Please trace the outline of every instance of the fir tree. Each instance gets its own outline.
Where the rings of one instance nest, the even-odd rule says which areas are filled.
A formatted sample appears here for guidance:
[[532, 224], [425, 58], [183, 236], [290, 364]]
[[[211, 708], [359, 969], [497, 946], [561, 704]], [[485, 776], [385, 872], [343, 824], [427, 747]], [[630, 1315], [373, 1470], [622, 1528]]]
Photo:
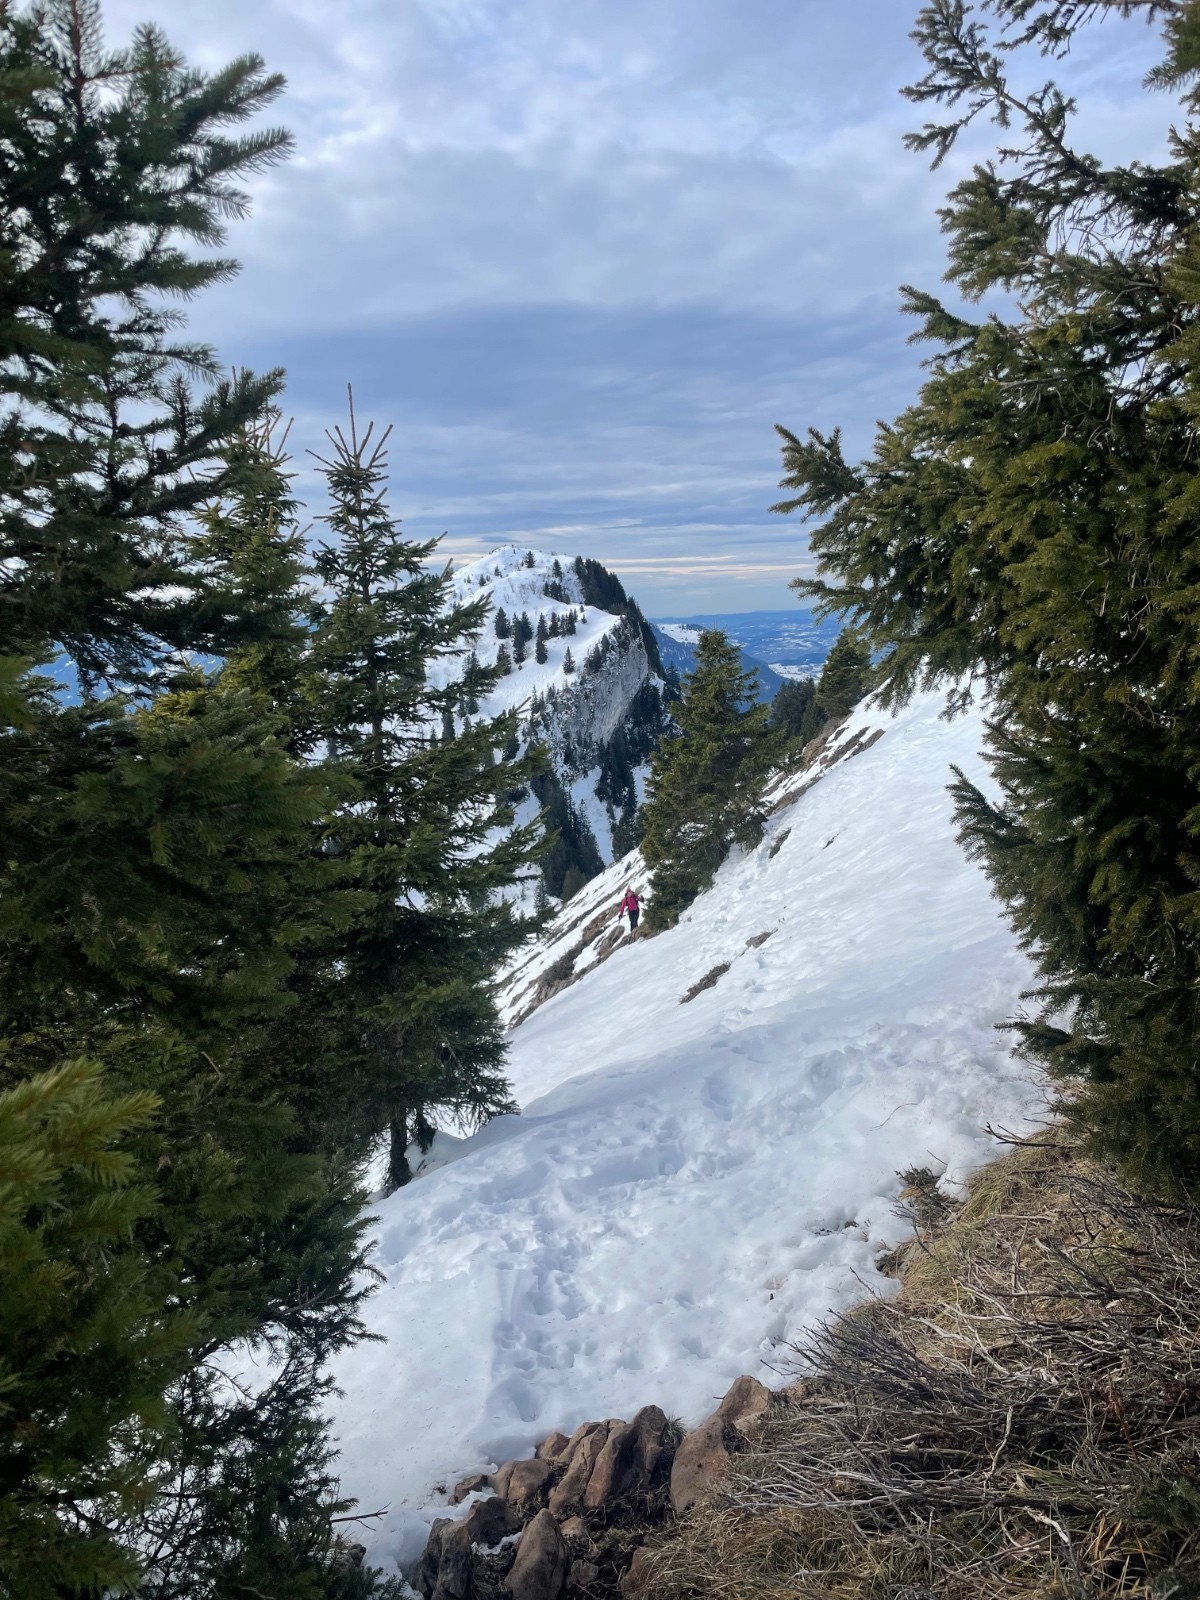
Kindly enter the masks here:
[[573, 608], [567, 614], [565, 619], [563, 632], [568, 635], [575, 635], [577, 628], [576, 614]]
[[506, 676], [511, 673], [513, 666], [512, 658], [506, 644], [500, 644], [497, 654], [495, 670], [498, 677]]
[[[963, 779], [955, 789], [965, 844], [981, 857], [1042, 977], [1043, 1014], [1016, 1023], [1024, 1046], [1067, 1083], [1063, 1105], [1136, 1182], [1179, 1193], [1200, 1183], [1200, 1076], [1195, 1045], [1200, 1015], [1196, 691], [1200, 617], [1194, 449], [1200, 283], [1195, 197], [1200, 170], [1200, 37], [1195, 4], [1143, 7], [1163, 20], [1166, 56], [1152, 83], [1179, 93], [1183, 113], [1161, 164], [1100, 162], [1074, 143], [1073, 102], [1041, 78], [1035, 51], [1063, 52], [1088, 18], [1132, 9], [1109, 0], [1087, 7], [1062, 0], [997, 0], [991, 7], [928, 4], [916, 24], [929, 72], [908, 94], [933, 114], [909, 144], [942, 160], [967, 124], [989, 116], [1006, 131], [1002, 153], [958, 182], [943, 213], [951, 283], [969, 302], [998, 291], [986, 318], [911, 288], [905, 303], [933, 352], [920, 398], [878, 436], [873, 456], [858, 465], [844, 459], [839, 434], [784, 435], [786, 502], [822, 523], [810, 534], [820, 576], [797, 586], [852, 621], [879, 656], [883, 697], [895, 703], [920, 685], [948, 681], [961, 701], [972, 678], [990, 691], [989, 750], [1001, 796], [994, 804]], [[1020, 83], [1028, 45], [1034, 88]]]
[[95, 0], [52, 0], [44, 7], [0, 13], [0, 68], [6, 85], [0, 124], [6, 159], [0, 166], [1, 265], [7, 358], [0, 381], [7, 408], [0, 417], [0, 612], [6, 649], [36, 657], [48, 641], [70, 657], [84, 685], [151, 682], [175, 650], [223, 651], [231, 642], [226, 625], [231, 609], [191, 550], [185, 523], [226, 481], [216, 456], [242, 425], [261, 414], [281, 379], [243, 374], [198, 396], [188, 390], [182, 374], [219, 372], [212, 351], [174, 338], [171, 301], [229, 277], [237, 264], [212, 252], [224, 242], [224, 220], [245, 208], [245, 177], [287, 155], [290, 137], [276, 128], [239, 136], [229, 130], [268, 108], [283, 86], [254, 56], [242, 57], [213, 78], [186, 68], [156, 28], [141, 28], [126, 51], [105, 50]]
[[497, 607], [494, 618], [494, 628], [497, 638], [503, 640], [511, 637], [512, 631], [511, 625], [504, 607]]
[[844, 717], [863, 697], [869, 687], [870, 677], [870, 650], [848, 630], [843, 630], [832, 647], [824, 665], [815, 692], [816, 703], [826, 717], [835, 720]]
[[575, 662], [569, 646], [564, 655], [562, 666], [563, 673], [571, 676], [575, 671]]
[[733, 846], [753, 847], [763, 835], [759, 796], [775, 744], [768, 727], [768, 709], [756, 701], [757, 674], [741, 668], [739, 652], [719, 630], [701, 632], [693, 671], [684, 681], [682, 697], [674, 713], [680, 733], [663, 741], [653, 760], [643, 819], [643, 856], [652, 873], [648, 920], [658, 928], [670, 926], [711, 880]]
[[812, 735], [808, 730], [814, 719], [813, 713], [816, 709], [816, 684], [812, 678], [798, 679], [789, 679], [781, 685], [772, 702], [770, 717], [772, 727], [776, 728], [789, 740], [806, 742]]
[[313, 656], [324, 677], [322, 708], [326, 735], [353, 787], [353, 799], [339, 814], [333, 836], [363, 905], [346, 934], [332, 943], [341, 977], [337, 1006], [348, 1040], [346, 1087], [353, 1123], [366, 1139], [386, 1130], [389, 1137], [389, 1182], [408, 1181], [407, 1146], [438, 1108], [474, 1125], [511, 1106], [503, 1076], [504, 1038], [488, 985], [495, 964], [525, 931], [497, 891], [517, 881], [533, 858], [539, 829], [515, 829], [507, 794], [534, 771], [533, 761], [493, 763], [491, 750], [504, 745], [516, 725], [512, 716], [478, 724], [432, 749], [419, 730], [454, 704], [459, 688], [435, 689], [426, 682], [426, 666], [457, 652], [481, 624], [485, 601], [450, 605], [448, 572], [427, 567], [435, 545], [403, 540], [386, 504], [386, 432], [376, 440], [372, 426], [359, 433], [352, 409], [349, 430], [330, 433], [331, 454], [321, 461], [333, 505], [327, 519], [336, 541], [321, 547], [316, 564], [331, 597], [320, 608]]
[[549, 632], [544, 615], [540, 614], [536, 632], [535, 661], [539, 664], [545, 664], [548, 659], [547, 643]]

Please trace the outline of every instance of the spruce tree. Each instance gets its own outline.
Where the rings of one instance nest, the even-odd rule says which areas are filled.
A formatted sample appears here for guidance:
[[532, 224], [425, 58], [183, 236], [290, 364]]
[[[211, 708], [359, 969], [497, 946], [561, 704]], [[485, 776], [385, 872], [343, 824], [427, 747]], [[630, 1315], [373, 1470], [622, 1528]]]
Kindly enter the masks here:
[[[292, 1596], [347, 1594], [331, 1563], [333, 1503], [318, 1362], [358, 1335], [364, 1253], [361, 1199], [352, 1171], [325, 1158], [303, 1135], [309, 1058], [251, 1048], [288, 1014], [295, 948], [336, 914], [335, 869], [316, 848], [334, 795], [324, 773], [295, 761], [290, 708], [304, 648], [302, 562], [271, 436], [269, 404], [280, 380], [242, 374], [192, 395], [180, 374], [218, 373], [215, 357], [177, 337], [170, 300], [229, 277], [235, 264], [211, 253], [245, 203], [241, 179], [287, 152], [286, 135], [235, 131], [274, 99], [282, 84], [248, 57], [211, 76], [188, 69], [155, 29], [141, 29], [128, 52], [105, 51], [95, 4], [55, 0], [41, 9], [0, 13], [1, 228], [6, 410], [0, 420], [0, 630], [7, 655], [0, 667], [0, 1121], [0, 1359], [5, 1417], [0, 1484], [0, 1584], [25, 1600], [138, 1589], [147, 1596], [247, 1592], [274, 1558]], [[222, 1346], [269, 1344], [295, 1382], [276, 1398], [233, 1403], [211, 1360]], [[29, 668], [62, 653], [73, 663], [85, 698], [73, 706]], [[270, 1536], [246, 1517], [271, 1484], [277, 1492]], [[185, 667], [183, 657], [217, 653], [228, 661], [221, 675]], [[97, 698], [114, 681], [138, 698]], [[238, 1477], [237, 1503], [214, 1488]]]
[[[1089, 19], [1132, 12], [1118, 1], [998, 0], [986, 7], [939, 1], [920, 10], [915, 34], [929, 71], [908, 93], [932, 118], [908, 143], [941, 161], [966, 125], [989, 117], [1005, 131], [999, 156], [960, 179], [943, 210], [951, 283], [967, 304], [953, 307], [921, 289], [905, 290], [905, 304], [933, 353], [918, 401], [879, 434], [870, 459], [847, 462], [838, 434], [784, 435], [786, 502], [820, 522], [810, 536], [820, 576], [797, 586], [852, 622], [877, 653], [884, 698], [896, 703], [920, 685], [948, 681], [958, 702], [979, 686], [989, 693], [989, 744], [998, 802], [961, 779], [956, 790], [964, 843], [982, 859], [1041, 975], [1042, 1014], [1016, 1023], [1023, 1045], [1063, 1082], [1063, 1105], [1136, 1182], [1175, 1193], [1200, 1183], [1200, 908], [1196, 893], [1200, 822], [1195, 803], [1200, 595], [1194, 456], [1200, 276], [1195, 242], [1200, 163], [1200, 10], [1194, 2], [1140, 8], [1163, 25], [1164, 56], [1151, 85], [1177, 94], [1181, 109], [1165, 161], [1104, 163], [1075, 144], [1074, 105], [1054, 83], [1042, 84], [1036, 53], [1061, 54]], [[989, 316], [972, 316], [969, 304], [996, 290]]]
[[758, 797], [777, 743], [769, 730], [768, 709], [757, 701], [757, 673], [743, 670], [738, 649], [717, 629], [700, 634], [693, 671], [684, 680], [682, 697], [674, 712], [680, 733], [663, 741], [653, 759], [643, 818], [643, 855], [652, 875], [647, 920], [656, 928], [670, 927], [703, 889], [710, 885], [717, 870], [735, 845], [753, 847], [761, 839], [763, 822]]
[[539, 614], [539, 619], [536, 632], [535, 661], [539, 664], [545, 664], [548, 659], [547, 641], [549, 636], [548, 628], [543, 614]]
[[427, 566], [436, 544], [404, 540], [386, 504], [386, 432], [359, 431], [352, 408], [348, 430], [330, 433], [331, 452], [320, 461], [333, 505], [326, 519], [335, 537], [315, 558], [328, 595], [318, 609], [314, 656], [321, 683], [320, 719], [338, 768], [352, 787], [330, 838], [362, 903], [349, 928], [328, 946], [341, 977], [335, 1006], [347, 1040], [342, 1081], [349, 1133], [367, 1140], [388, 1134], [390, 1185], [408, 1181], [407, 1147], [439, 1110], [473, 1126], [512, 1106], [503, 1074], [504, 1038], [488, 984], [495, 966], [527, 930], [499, 893], [527, 873], [540, 842], [540, 827], [515, 828], [508, 795], [536, 771], [536, 757], [494, 763], [493, 748], [504, 746], [516, 726], [512, 715], [462, 729], [455, 740], [432, 746], [424, 730], [460, 698], [460, 684], [435, 689], [426, 679], [427, 666], [464, 652], [484, 619], [486, 600], [451, 604], [448, 571]]
[[497, 607], [494, 616], [494, 630], [497, 637], [503, 640], [509, 638], [512, 632], [511, 624], [504, 607]]
[[255, 56], [244, 56], [213, 77], [187, 69], [156, 27], [142, 27], [124, 52], [105, 49], [96, 0], [51, 0], [43, 7], [0, 12], [0, 138], [8, 155], [0, 167], [0, 322], [7, 356], [0, 381], [0, 634], [10, 651], [34, 656], [49, 646], [67, 653], [84, 685], [147, 683], [180, 648], [220, 652], [229, 642], [229, 606], [192, 555], [185, 522], [225, 480], [216, 456], [241, 425], [258, 416], [281, 383], [278, 373], [259, 378], [247, 373], [195, 395], [184, 376], [220, 371], [211, 350], [177, 338], [171, 302], [229, 278], [237, 264], [212, 251], [224, 242], [224, 219], [245, 209], [244, 178], [287, 155], [291, 138], [280, 130], [231, 131], [270, 106], [283, 87]]
[[815, 697], [817, 705], [827, 718], [837, 720], [845, 717], [867, 692], [870, 680], [870, 650], [848, 630], [842, 630], [831, 649], [816, 686]]

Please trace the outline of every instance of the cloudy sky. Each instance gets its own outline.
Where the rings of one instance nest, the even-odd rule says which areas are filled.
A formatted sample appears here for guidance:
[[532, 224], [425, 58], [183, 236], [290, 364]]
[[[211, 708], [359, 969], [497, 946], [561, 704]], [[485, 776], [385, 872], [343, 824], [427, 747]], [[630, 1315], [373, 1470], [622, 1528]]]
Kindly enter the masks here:
[[[393, 503], [414, 537], [446, 533], [446, 551], [464, 557], [506, 540], [594, 555], [619, 571], [652, 615], [789, 607], [788, 578], [806, 567], [802, 527], [768, 514], [780, 470], [773, 425], [844, 427], [852, 449], [867, 446], [873, 423], [907, 403], [920, 374], [895, 293], [904, 280], [936, 287], [943, 263], [935, 209], [957, 168], [932, 174], [900, 145], [915, 112], [897, 93], [921, 68], [908, 34], [917, 0], [136, 0], [106, 0], [111, 43], [153, 19], [196, 65], [211, 67], [253, 50], [290, 80], [279, 116], [297, 136], [296, 157], [255, 185], [255, 214], [232, 233], [243, 275], [195, 306], [192, 326], [231, 364], [287, 366], [295, 443], [318, 445], [352, 382], [359, 410], [394, 423]], [[1143, 25], [1109, 22], [1085, 35], [1067, 69], [1090, 145], [1109, 158], [1155, 150], [1170, 110], [1140, 88], [1155, 42]]]

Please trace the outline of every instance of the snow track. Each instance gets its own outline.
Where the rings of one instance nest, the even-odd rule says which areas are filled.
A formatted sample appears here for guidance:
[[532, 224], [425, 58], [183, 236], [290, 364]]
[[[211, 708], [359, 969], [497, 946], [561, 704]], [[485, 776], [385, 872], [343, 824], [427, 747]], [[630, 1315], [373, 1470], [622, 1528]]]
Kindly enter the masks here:
[[[373, 1561], [411, 1560], [457, 1475], [529, 1450], [546, 1433], [655, 1402], [693, 1424], [741, 1371], [782, 1382], [789, 1340], [869, 1291], [891, 1292], [873, 1263], [907, 1231], [893, 1213], [899, 1168], [924, 1164], [958, 1178], [992, 1152], [984, 1124], [1024, 1125], [1040, 1104], [994, 1025], [1012, 1013], [1031, 975], [982, 879], [954, 842], [946, 785], [952, 761], [980, 781], [978, 716], [944, 722], [939, 701], [927, 695], [893, 721], [866, 707], [854, 713], [842, 739], [886, 731], [777, 812], [759, 849], [729, 863], [675, 931], [627, 944], [538, 1009], [512, 1035], [511, 1075], [524, 1115], [500, 1120], [466, 1142], [439, 1138], [432, 1171], [380, 1206], [377, 1263], [387, 1276], [366, 1314], [388, 1343], [358, 1347], [337, 1364], [344, 1486], [369, 1511], [388, 1504], [389, 1517], [366, 1533]], [[615, 906], [637, 860], [617, 864], [583, 891], [592, 907]], [[723, 964], [728, 970], [684, 1005], [685, 991]], [[565, 946], [551, 932], [541, 964], [548, 967]]]

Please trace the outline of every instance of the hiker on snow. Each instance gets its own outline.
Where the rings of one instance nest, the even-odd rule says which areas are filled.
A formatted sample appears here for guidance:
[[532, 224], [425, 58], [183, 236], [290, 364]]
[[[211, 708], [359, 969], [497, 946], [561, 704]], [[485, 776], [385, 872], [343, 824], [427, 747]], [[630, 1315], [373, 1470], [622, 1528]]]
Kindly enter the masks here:
[[630, 932], [635, 932], [637, 928], [640, 910], [640, 905], [638, 897], [632, 889], [627, 889], [618, 912], [618, 922], [623, 914], [628, 913]]

